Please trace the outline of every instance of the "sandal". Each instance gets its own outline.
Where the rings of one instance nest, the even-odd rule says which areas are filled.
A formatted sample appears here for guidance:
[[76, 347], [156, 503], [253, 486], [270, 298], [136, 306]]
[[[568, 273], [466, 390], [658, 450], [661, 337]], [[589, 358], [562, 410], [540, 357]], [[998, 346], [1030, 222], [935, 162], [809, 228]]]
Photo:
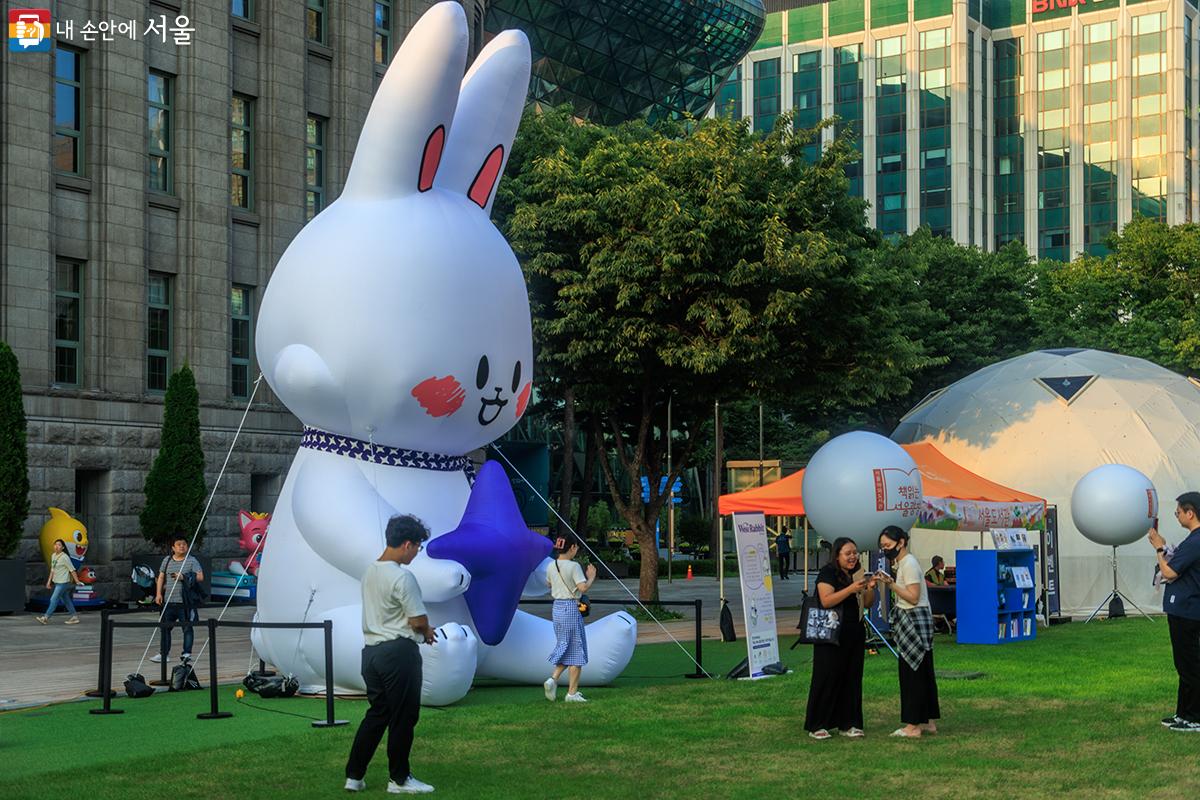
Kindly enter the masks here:
[[921, 733], [915, 734], [906, 732], [905, 728], [899, 728], [890, 734], [891, 737], [909, 738], [921, 738]]
[[820, 729], [808, 733], [809, 737], [818, 740], [826, 740], [832, 738], [831, 734], [825, 729]]

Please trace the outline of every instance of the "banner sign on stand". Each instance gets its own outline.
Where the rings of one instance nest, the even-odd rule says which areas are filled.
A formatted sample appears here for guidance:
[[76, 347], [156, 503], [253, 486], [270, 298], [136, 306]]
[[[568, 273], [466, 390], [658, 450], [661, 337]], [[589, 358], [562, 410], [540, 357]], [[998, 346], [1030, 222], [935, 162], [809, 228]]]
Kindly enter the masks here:
[[752, 679], [765, 677], [764, 667], [780, 662], [776, 618], [772, 585], [771, 560], [766, 532], [767, 528], [764, 514], [760, 512], [732, 514], [738, 561], [748, 653], [749, 675]]

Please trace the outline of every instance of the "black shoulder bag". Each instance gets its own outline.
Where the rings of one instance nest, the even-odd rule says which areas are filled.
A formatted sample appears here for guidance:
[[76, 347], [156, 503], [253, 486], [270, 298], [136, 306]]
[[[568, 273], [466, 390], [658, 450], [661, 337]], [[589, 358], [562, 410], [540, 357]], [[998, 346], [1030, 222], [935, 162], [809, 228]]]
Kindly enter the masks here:
[[818, 594], [803, 600], [798, 628], [800, 629], [799, 643], [814, 644], [838, 645], [842, 619], [842, 613], [839, 607], [831, 608], [824, 608]]

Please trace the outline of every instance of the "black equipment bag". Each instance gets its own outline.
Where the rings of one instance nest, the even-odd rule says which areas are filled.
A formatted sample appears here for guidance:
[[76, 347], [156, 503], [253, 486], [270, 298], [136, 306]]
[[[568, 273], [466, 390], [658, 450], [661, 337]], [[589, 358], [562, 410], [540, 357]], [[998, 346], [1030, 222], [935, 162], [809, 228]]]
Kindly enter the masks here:
[[154, 688], [148, 685], [144, 678], [141, 674], [129, 674], [124, 682], [124, 687], [127, 694], [130, 698], [139, 699], [151, 696], [155, 693]]
[[173, 691], [197, 690], [202, 688], [195, 674], [190, 660], [184, 660], [171, 671], [170, 690]]

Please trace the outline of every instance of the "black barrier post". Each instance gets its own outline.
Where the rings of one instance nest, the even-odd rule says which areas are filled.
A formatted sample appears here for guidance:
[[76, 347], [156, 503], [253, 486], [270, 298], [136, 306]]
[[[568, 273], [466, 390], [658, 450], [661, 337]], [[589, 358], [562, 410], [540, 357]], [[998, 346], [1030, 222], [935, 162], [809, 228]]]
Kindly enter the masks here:
[[[167, 677], [167, 665], [168, 657], [167, 653], [163, 651], [162, 640], [163, 624], [160, 618], [159, 629], [160, 641], [159, 645], [160, 665], [160, 679], [156, 681], [150, 681], [148, 685], [155, 686], [170, 686], [170, 682]], [[164, 623], [174, 627], [175, 623]]]
[[334, 694], [333, 671], [332, 632], [332, 621], [327, 619], [323, 621], [326, 683], [326, 720], [313, 720], [312, 726], [318, 728], [335, 727], [348, 724], [347, 720], [334, 720]]
[[[101, 654], [98, 665], [98, 680], [96, 689], [86, 692], [85, 695], [89, 697], [103, 697], [105, 693], [113, 694], [111, 686], [104, 683], [103, 658]], [[103, 654], [106, 644], [107, 638], [111, 633], [108, 624], [109, 610], [106, 608], [101, 610], [100, 652]]]
[[210, 711], [206, 713], [200, 713], [196, 715], [197, 719], [212, 719], [227, 718], [232, 716], [232, 712], [219, 711], [218, 702], [217, 660], [216, 649], [216, 635], [218, 620], [210, 617], [207, 621], [210, 676]]
[[[100, 687], [110, 689], [112, 681], [112, 621], [105, 617], [103, 621], [104, 626], [108, 629], [106, 634], [102, 632]], [[111, 709], [111, 700], [115, 693], [110, 690], [101, 692], [103, 699], [103, 706], [99, 709], [89, 709], [90, 714], [100, 715], [119, 714], [123, 713], [122, 709]]]
[[702, 600], [698, 598], [694, 601], [695, 607], [695, 654], [696, 668], [695, 672], [687, 674], [683, 677], [695, 679], [708, 677], [702, 667], [702, 652], [701, 648], [702, 634]]

